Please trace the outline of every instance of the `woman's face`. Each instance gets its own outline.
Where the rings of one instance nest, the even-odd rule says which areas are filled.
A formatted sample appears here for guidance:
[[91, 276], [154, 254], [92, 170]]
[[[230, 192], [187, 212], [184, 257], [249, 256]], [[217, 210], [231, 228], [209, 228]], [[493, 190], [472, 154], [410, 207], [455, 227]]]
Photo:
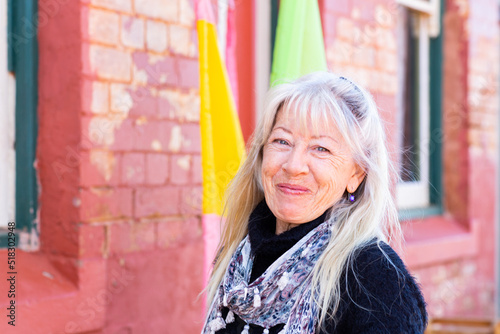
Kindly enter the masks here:
[[306, 223], [313, 220], [321, 215], [340, 199], [346, 189], [350, 192], [354, 192], [362, 181], [364, 173], [355, 163], [348, 147], [332, 121], [327, 124], [320, 124], [314, 133], [308, 129], [313, 129], [309, 121], [306, 130], [294, 116], [293, 113], [288, 113], [286, 107], [278, 112], [275, 124], [263, 149], [262, 180], [266, 202], [277, 219], [276, 233], [278, 234], [300, 224]]

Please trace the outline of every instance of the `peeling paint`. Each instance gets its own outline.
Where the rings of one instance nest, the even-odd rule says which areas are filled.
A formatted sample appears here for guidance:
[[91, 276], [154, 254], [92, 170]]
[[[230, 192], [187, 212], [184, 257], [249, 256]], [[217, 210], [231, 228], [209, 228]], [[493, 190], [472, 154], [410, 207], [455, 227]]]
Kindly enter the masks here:
[[174, 152], [178, 152], [181, 149], [182, 143], [183, 138], [182, 137], [181, 127], [177, 125], [172, 128], [170, 140], [169, 145], [169, 150]]
[[395, 22], [390, 11], [387, 6], [377, 5], [374, 15], [374, 20], [367, 23], [361, 22], [362, 13], [357, 6], [352, 9], [350, 18], [342, 17], [336, 21], [336, 39], [326, 47], [326, 57], [330, 68], [343, 68], [341, 74], [349, 77], [358, 83], [372, 91], [390, 95], [397, 94], [397, 71], [395, 63], [397, 59], [397, 43], [394, 28]]
[[52, 280], [54, 279], [54, 277], [50, 272], [44, 271], [42, 273], [43, 276], [48, 278]]
[[169, 117], [177, 119], [181, 121], [199, 121], [200, 99], [198, 90], [192, 90], [187, 93], [182, 93], [178, 91], [172, 90], [164, 90], [159, 92], [160, 98], [167, 100], [170, 106]]
[[133, 63], [134, 82], [140, 84], [147, 84], [148, 79], [148, 75], [146, 70], [142, 69], [140, 69], [134, 64]]
[[[111, 110], [119, 113], [117, 114], [112, 114], [107, 117], [93, 117], [89, 124], [88, 132], [91, 142], [97, 145], [108, 147], [114, 143], [114, 133], [116, 129], [120, 128], [121, 124], [128, 116], [129, 112], [132, 107], [134, 102], [131, 95], [127, 90], [127, 86], [122, 84], [112, 84], [110, 89], [111, 101]], [[100, 171], [109, 180], [110, 175], [108, 170], [111, 159], [108, 157], [102, 166], [96, 159], [91, 159], [91, 163], [97, 166]]]
[[111, 118], [93, 117], [90, 122], [88, 130], [89, 137], [91, 142], [97, 145], [104, 146], [108, 146], [108, 147], [114, 143], [114, 133], [115, 129], [119, 128], [121, 124], [126, 117], [122, 115], [116, 115]]
[[180, 16], [179, 21], [183, 24], [187, 26], [192, 26], [194, 23], [195, 19], [195, 15], [191, 1], [187, 0], [180, 0], [179, 4], [180, 6]]
[[361, 14], [360, 9], [358, 7], [354, 7], [352, 10], [351, 15], [352, 18], [357, 20], [358, 19], [360, 18]]
[[18, 236], [19, 238], [19, 246], [18, 244], [19, 249], [21, 249], [25, 251], [34, 251], [39, 249], [39, 236], [38, 232], [33, 229], [29, 232], [21, 231]]
[[162, 150], [162, 146], [160, 141], [155, 139], [156, 140], [153, 140], [151, 144], [151, 148], [155, 151], [160, 151]]
[[106, 196], [107, 197], [112, 195], [114, 191], [114, 189], [110, 188], [100, 188], [92, 187], [91, 189], [90, 187], [90, 192], [100, 197], [102, 196]]
[[109, 100], [109, 95], [108, 84], [96, 81], [92, 83], [92, 92], [91, 105], [90, 109], [93, 113], [100, 114], [104, 114], [108, 112]]
[[176, 162], [178, 166], [182, 169], [186, 171], [189, 170], [190, 166], [191, 156], [189, 155], [185, 155], [185, 156], [178, 158]]
[[393, 27], [395, 23], [394, 20], [394, 16], [389, 9], [382, 5], [378, 4], [375, 8], [375, 21], [379, 24], [383, 26]]
[[[164, 59], [165, 57], [161, 55], [157, 55], [148, 53], [147, 56], [147, 63], [150, 65], [154, 65], [158, 63], [159, 62], [164, 61]], [[141, 64], [142, 64], [142, 62], [138, 62]]]
[[72, 201], [73, 206], [76, 207], [80, 207], [81, 203], [81, 199], [77, 197], [74, 197]]
[[194, 57], [196, 54], [196, 46], [194, 42], [191, 28], [184, 27], [175, 25], [170, 25], [170, 44], [171, 50], [175, 53], [190, 57]]
[[140, 179], [140, 176], [143, 172], [143, 170], [142, 166], [138, 166], [134, 165], [135, 166], [126, 166], [125, 173], [125, 179], [127, 180], [138, 179], [136, 180]]
[[138, 125], [143, 125], [148, 123], [148, 120], [146, 116], [140, 116], [137, 120], [136, 118], [135, 124]]
[[107, 182], [111, 179], [113, 169], [114, 169], [116, 161], [113, 152], [107, 151], [101, 151], [93, 150], [90, 154], [90, 161], [92, 165], [94, 165]]
[[111, 110], [113, 111], [122, 113], [126, 117], [133, 106], [134, 102], [132, 97], [129, 92], [126, 85], [120, 84], [111, 84]]
[[174, 65], [175, 67], [173, 58], [160, 55], [156, 55], [148, 53], [134, 53], [133, 58], [134, 67], [138, 70], [143, 70], [147, 77], [147, 83], [160, 84], [169, 83], [169, 82], [173, 84], [177, 80], [175, 71], [173, 67]]

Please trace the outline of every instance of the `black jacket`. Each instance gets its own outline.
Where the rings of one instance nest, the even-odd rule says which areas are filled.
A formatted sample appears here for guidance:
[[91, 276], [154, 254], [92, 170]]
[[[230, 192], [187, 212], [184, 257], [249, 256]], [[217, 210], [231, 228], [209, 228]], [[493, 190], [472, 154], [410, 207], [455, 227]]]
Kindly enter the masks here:
[[[375, 242], [357, 251], [354, 257], [353, 265], [343, 273], [341, 281], [341, 301], [334, 318], [328, 320], [320, 330], [319, 334], [342, 333], [371, 334], [386, 333], [390, 334], [415, 333], [423, 333], [427, 322], [427, 316], [424, 300], [418, 286], [395, 251], [387, 244], [381, 243], [382, 250], [386, 253], [393, 264], [389, 262]], [[254, 264], [252, 270], [251, 281], [263, 274], [267, 267], [310, 231], [324, 221], [324, 215], [309, 223], [300, 225], [279, 235], [274, 235], [275, 225], [275, 219], [265, 202], [261, 202], [251, 215], [249, 225], [249, 233], [254, 259]], [[246, 323], [236, 315], [236, 322], [227, 325], [226, 329], [218, 330], [217, 334], [229, 333], [240, 334]], [[250, 333], [263, 333], [263, 328], [255, 325], [250, 325]], [[270, 329], [269, 334], [277, 334], [285, 325], [277, 325]], [[228, 309], [223, 309], [223, 318], [227, 315]]]

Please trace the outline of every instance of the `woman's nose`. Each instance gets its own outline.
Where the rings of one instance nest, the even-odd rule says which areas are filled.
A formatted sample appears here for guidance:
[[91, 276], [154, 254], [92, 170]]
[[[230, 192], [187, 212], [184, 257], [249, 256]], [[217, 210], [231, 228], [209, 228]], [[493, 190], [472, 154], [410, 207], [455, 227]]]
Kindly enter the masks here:
[[307, 154], [304, 149], [303, 149], [295, 145], [290, 152], [285, 162], [282, 167], [284, 171], [285, 171], [291, 175], [296, 175], [306, 173], [309, 171]]

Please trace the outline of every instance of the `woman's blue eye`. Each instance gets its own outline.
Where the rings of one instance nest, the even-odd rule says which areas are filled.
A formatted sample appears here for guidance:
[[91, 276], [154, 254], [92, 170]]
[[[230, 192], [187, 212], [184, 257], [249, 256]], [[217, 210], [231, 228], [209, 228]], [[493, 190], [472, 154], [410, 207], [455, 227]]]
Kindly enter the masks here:
[[277, 143], [282, 145], [286, 145], [288, 144], [287, 141], [286, 141], [282, 139], [276, 139], [275, 142], [277, 142]]
[[321, 152], [329, 152], [329, 150], [323, 147], [317, 147], [317, 150]]

